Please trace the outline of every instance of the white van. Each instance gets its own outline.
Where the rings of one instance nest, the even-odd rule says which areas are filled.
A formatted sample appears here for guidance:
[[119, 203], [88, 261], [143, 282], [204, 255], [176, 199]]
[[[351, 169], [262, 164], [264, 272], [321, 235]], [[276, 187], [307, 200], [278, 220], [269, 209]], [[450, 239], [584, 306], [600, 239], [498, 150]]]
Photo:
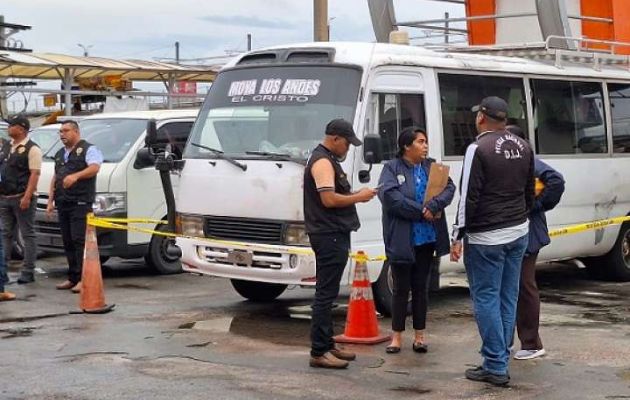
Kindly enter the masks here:
[[[229, 278], [240, 295], [253, 300], [269, 300], [279, 295], [289, 285], [315, 285], [315, 263], [312, 255], [304, 254], [309, 245], [303, 223], [303, 164], [314, 147], [322, 140], [327, 121], [340, 116], [353, 122], [358, 136], [377, 135], [383, 146], [383, 163], [395, 156], [397, 136], [402, 129], [413, 124], [427, 128], [430, 157], [449, 165], [454, 182], [458, 184], [464, 150], [477, 134], [471, 107], [487, 96], [496, 95], [508, 100], [510, 123], [518, 124], [528, 135], [537, 155], [565, 175], [567, 189], [559, 206], [547, 215], [551, 229], [630, 213], [630, 139], [630, 75], [627, 57], [561, 52], [550, 48], [526, 49], [539, 59], [438, 51], [403, 45], [354, 43], [313, 43], [265, 49], [238, 56], [217, 75], [183, 154], [185, 162], [177, 195], [177, 208], [184, 235], [227, 240], [223, 243], [184, 237], [176, 240], [183, 252], [183, 270]], [[590, 269], [617, 280], [630, 280], [630, 223], [558, 237], [540, 253], [539, 261], [582, 259]], [[351, 236], [352, 251], [362, 250], [373, 256], [384, 255], [380, 202], [376, 200], [357, 206], [362, 228]], [[367, 165], [365, 147], [352, 148], [342, 164], [355, 190], [376, 186], [383, 164]], [[373, 261], [368, 266], [378, 309], [387, 313], [390, 304], [391, 280], [388, 262]], [[445, 211], [452, 226], [458, 199]], [[443, 257], [440, 269], [463, 268]], [[342, 278], [345, 284], [351, 280], [352, 260]], [[223, 151], [222, 158], [196, 144]], [[246, 167], [242, 169], [225, 161], [228, 156]]]
[[[155, 169], [152, 158], [144, 156], [138, 151], [145, 147], [145, 133], [148, 121], [153, 118], [157, 123], [158, 142], [161, 147], [171, 142], [176, 154], [181, 153], [197, 114], [198, 110], [165, 110], [161, 111], [148, 111], [99, 114], [81, 119], [79, 123], [82, 138], [97, 146], [103, 154], [104, 161], [97, 177], [95, 202], [93, 208], [96, 216], [166, 219], [166, 207], [159, 174]], [[173, 273], [181, 271], [181, 265], [178, 259], [165, 251], [169, 240], [141, 233], [100, 229], [96, 231], [102, 262], [112, 256], [127, 258], [145, 257], [147, 262], [161, 273]], [[38, 208], [35, 225], [38, 248], [48, 252], [63, 253], [63, 245], [56, 214], [51, 221], [46, 216], [45, 212], [48, 199], [48, 192], [51, 179], [54, 174], [54, 155], [63, 145], [58, 141], [45, 155], [38, 187]], [[166, 228], [150, 226], [157, 229]]]

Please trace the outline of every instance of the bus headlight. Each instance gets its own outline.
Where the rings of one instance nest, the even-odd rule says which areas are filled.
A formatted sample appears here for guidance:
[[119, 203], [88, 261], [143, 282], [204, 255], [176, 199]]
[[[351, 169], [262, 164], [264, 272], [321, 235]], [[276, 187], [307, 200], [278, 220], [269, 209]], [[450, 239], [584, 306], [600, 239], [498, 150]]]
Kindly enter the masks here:
[[181, 232], [184, 236], [199, 237], [204, 237], [204, 220], [202, 217], [190, 215], [180, 214], [179, 217], [179, 221], [181, 228]]
[[308, 237], [306, 233], [304, 224], [290, 224], [286, 226], [284, 237], [285, 244], [290, 245], [309, 246], [310, 242]]
[[96, 215], [117, 212], [122, 212], [126, 213], [127, 211], [126, 197], [125, 193], [97, 193], [93, 205], [93, 211]]

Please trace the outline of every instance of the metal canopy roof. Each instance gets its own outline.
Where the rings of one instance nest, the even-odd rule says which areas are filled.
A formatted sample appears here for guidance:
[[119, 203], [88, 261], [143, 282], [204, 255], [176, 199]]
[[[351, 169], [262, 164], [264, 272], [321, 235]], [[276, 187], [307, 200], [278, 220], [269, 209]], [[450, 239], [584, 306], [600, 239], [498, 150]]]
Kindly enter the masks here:
[[63, 80], [68, 77], [68, 73], [74, 78], [78, 77], [85, 78], [110, 75], [120, 75], [125, 79], [133, 81], [167, 81], [171, 80], [205, 82], [213, 81], [221, 65], [203, 66], [179, 65], [153, 61], [135, 60], [120, 60], [97, 57], [78, 57], [58, 54], [44, 53], [23, 53], [8, 51], [0, 51], [0, 78], [53, 79], [59, 79]]

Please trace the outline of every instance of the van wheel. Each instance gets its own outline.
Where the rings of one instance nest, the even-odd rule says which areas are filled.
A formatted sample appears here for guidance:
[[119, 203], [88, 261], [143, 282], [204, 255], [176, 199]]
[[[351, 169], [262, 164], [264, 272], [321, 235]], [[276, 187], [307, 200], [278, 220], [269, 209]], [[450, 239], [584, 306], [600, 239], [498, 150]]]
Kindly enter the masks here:
[[[168, 253], [167, 248], [168, 250], [169, 245], [173, 245], [175, 241], [173, 238], [155, 235], [153, 235], [150, 242], [148, 252], [145, 258], [146, 263], [153, 268], [160, 274], [172, 274], [181, 273], [182, 270], [180, 258]], [[161, 225], [155, 228], [158, 231], [168, 231], [168, 229], [165, 225]]]
[[284, 292], [288, 285], [259, 282], [231, 279], [232, 285], [238, 294], [247, 299], [256, 302], [268, 302], [274, 300]]
[[[378, 279], [372, 285], [375, 304], [377, 311], [387, 317], [391, 316], [391, 305], [393, 293], [393, 279], [389, 262], [385, 261]], [[432, 292], [439, 290], [439, 273], [440, 257], [434, 257], [432, 262], [428, 285], [429, 285], [429, 291]], [[410, 294], [407, 312], [408, 316], [412, 312], [411, 307], [411, 292]]]
[[603, 257], [603, 262], [601, 266], [605, 272], [606, 278], [614, 281], [625, 282], [630, 281], [630, 223], [627, 222], [622, 224], [618, 238], [610, 252]]

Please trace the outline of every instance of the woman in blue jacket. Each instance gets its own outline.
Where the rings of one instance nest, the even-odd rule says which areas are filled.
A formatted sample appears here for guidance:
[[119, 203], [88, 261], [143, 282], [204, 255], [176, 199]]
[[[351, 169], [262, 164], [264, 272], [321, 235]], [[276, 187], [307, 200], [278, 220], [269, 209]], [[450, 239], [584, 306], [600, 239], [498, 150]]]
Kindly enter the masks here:
[[455, 186], [450, 178], [446, 187], [440, 194], [423, 204], [431, 164], [435, 161], [427, 158], [428, 144], [426, 132], [417, 127], [411, 127], [402, 131], [398, 139], [398, 153], [396, 158], [387, 163], [384, 167], [379, 180], [380, 189], [379, 194], [383, 212], [382, 219], [386, 255], [391, 269], [393, 278], [392, 321], [393, 338], [391, 343], [386, 349], [387, 353], [396, 353], [400, 351], [402, 333], [405, 329], [409, 291], [411, 288], [413, 324], [415, 335], [412, 350], [425, 354], [428, 349], [425, 339], [425, 331], [428, 296], [428, 284], [431, 262], [434, 255], [441, 256], [449, 253], [449, 243], [446, 219], [443, 211], [452, 201], [455, 191]]

